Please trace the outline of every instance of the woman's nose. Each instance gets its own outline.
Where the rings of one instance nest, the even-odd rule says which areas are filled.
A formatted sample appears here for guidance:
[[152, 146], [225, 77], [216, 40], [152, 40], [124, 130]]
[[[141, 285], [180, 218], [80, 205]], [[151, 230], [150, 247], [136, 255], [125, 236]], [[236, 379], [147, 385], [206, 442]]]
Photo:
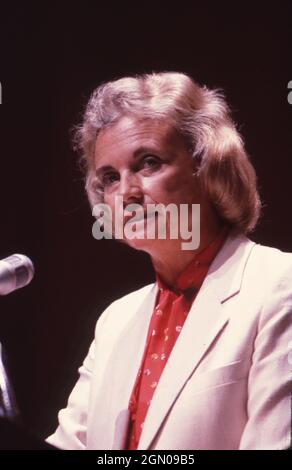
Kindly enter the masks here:
[[121, 175], [120, 180], [119, 191], [119, 195], [123, 197], [123, 201], [124, 207], [128, 204], [133, 203], [141, 203], [143, 200], [143, 193], [140, 180], [138, 176], [132, 173], [130, 174]]

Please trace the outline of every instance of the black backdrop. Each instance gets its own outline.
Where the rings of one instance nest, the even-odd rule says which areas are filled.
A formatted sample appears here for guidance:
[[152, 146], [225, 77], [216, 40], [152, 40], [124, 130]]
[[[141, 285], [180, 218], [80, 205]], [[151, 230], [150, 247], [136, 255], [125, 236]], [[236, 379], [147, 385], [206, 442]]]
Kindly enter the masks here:
[[70, 146], [70, 128], [79, 121], [81, 112], [93, 88], [101, 82], [132, 73], [167, 70], [188, 72], [201, 83], [224, 88], [258, 174], [261, 194], [265, 205], [262, 221], [251, 238], [264, 244], [272, 245], [286, 251], [292, 251], [291, 196], [292, 107], [287, 100], [287, 86], [292, 77], [291, 63], [292, 35], [292, 10], [289, 1], [249, 3], [181, 2], [171, 6], [169, 2], [108, 3], [97, 1], [77, 2], [2, 2], [0, 15], [0, 80], [2, 87], [2, 103], [0, 107], [0, 148], [1, 162], [0, 185], [1, 229], [0, 259], [17, 252], [28, 254], [35, 263], [36, 277], [30, 286], [7, 297], [0, 298], [0, 338], [8, 353], [10, 371], [25, 424], [41, 436], [54, 429], [58, 408], [64, 405], [69, 391], [77, 377], [77, 368], [87, 351], [97, 317], [110, 301], [152, 280], [153, 273], [147, 256], [110, 241], [96, 241], [91, 237], [92, 218], [83, 188], [82, 178], [77, 165], [77, 158]]

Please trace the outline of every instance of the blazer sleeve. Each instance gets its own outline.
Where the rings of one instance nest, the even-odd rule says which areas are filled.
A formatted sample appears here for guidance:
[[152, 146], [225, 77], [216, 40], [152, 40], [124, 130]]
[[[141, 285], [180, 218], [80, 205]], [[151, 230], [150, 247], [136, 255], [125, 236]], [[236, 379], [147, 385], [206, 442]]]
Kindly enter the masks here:
[[68, 399], [66, 408], [59, 411], [58, 416], [59, 424], [55, 432], [45, 440], [50, 444], [64, 450], [85, 450], [87, 438], [87, 420], [89, 399], [91, 384], [91, 379], [94, 362], [96, 343], [101, 333], [103, 325], [106, 319], [109, 308], [109, 306], [99, 318], [96, 325], [95, 334], [95, 338], [90, 347], [87, 355], [82, 365], [78, 370], [79, 378]]
[[292, 362], [292, 270], [291, 255], [284, 254], [289, 266], [278, 280], [267, 286], [266, 301], [263, 306], [258, 325], [258, 333], [255, 340], [251, 369], [249, 374], [247, 411], [248, 419], [240, 443], [240, 449], [281, 450], [288, 449], [291, 445], [291, 429], [292, 423], [291, 408], [292, 386], [291, 378]]

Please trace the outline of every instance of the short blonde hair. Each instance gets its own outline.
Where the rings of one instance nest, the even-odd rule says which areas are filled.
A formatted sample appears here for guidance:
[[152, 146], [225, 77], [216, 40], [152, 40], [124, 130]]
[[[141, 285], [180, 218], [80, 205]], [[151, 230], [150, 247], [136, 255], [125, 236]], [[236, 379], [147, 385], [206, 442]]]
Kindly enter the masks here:
[[255, 171], [244, 148], [243, 141], [230, 115], [229, 107], [221, 90], [212, 90], [198, 84], [184, 73], [162, 72], [123, 78], [103, 84], [95, 89], [87, 105], [81, 125], [75, 131], [74, 142], [81, 155], [81, 161], [85, 164], [86, 188], [89, 200], [93, 205], [102, 201], [102, 194], [97, 191], [94, 163], [94, 152], [96, 139], [100, 131], [112, 125], [125, 115], [133, 115], [141, 119], [157, 119], [167, 121], [184, 137], [198, 166], [198, 176], [207, 199], [213, 206], [220, 218], [227, 223], [238, 228], [243, 234], [253, 230], [259, 218], [261, 205], [257, 188]]

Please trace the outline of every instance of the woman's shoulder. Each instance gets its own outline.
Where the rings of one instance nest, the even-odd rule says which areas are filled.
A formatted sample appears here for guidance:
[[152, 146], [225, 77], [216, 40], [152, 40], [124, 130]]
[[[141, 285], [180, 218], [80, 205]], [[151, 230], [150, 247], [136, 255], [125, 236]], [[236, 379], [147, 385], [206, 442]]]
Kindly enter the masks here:
[[275, 276], [284, 275], [287, 273], [288, 275], [292, 274], [292, 253], [283, 251], [277, 248], [263, 245], [261, 244], [255, 244], [254, 248], [252, 251], [252, 259], [258, 264], [261, 269], [263, 274]]
[[246, 273], [251, 280], [253, 280], [257, 288], [265, 298], [268, 304], [281, 304], [288, 303], [292, 306], [292, 292], [291, 288], [292, 284], [292, 253], [281, 251], [280, 249], [259, 244], [255, 244], [252, 251], [246, 267]]
[[156, 290], [154, 283], [151, 283], [129, 293], [115, 300], [106, 308], [97, 321], [96, 332], [101, 328], [108, 328], [113, 329], [116, 331], [123, 328], [139, 310], [143, 303], [147, 301], [151, 304], [151, 299], [154, 298]]
[[140, 288], [130, 292], [112, 302], [111, 307], [117, 306], [126, 303], [126, 304], [134, 302], [139, 301], [153, 290], [155, 285], [156, 284], [152, 283], [144, 286]]

